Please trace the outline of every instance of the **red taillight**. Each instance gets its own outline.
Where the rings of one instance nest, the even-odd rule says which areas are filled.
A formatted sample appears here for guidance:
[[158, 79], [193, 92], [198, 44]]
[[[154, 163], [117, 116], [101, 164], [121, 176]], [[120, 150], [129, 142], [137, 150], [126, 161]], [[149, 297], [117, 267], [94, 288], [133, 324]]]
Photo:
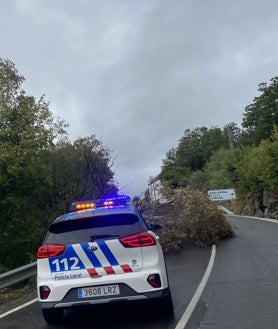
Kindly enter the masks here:
[[66, 246], [65, 245], [57, 244], [48, 244], [41, 246], [38, 250], [37, 254], [37, 258], [41, 259], [42, 258], [47, 258], [59, 256], [63, 254], [66, 248]]
[[128, 248], [139, 247], [151, 246], [156, 244], [156, 242], [155, 238], [151, 235], [147, 233], [139, 233], [141, 234], [137, 234], [125, 237], [120, 239], [120, 241], [124, 247]]

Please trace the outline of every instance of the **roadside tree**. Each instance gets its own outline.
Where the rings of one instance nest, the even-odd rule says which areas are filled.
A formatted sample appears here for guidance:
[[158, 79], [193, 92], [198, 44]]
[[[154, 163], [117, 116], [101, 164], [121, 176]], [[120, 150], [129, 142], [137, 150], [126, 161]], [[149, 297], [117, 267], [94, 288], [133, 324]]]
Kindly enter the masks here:
[[274, 127], [276, 125], [278, 125], [278, 76], [271, 79], [269, 85], [266, 82], [259, 84], [258, 91], [261, 93], [260, 96], [255, 97], [252, 104], [248, 105], [245, 109], [242, 125], [244, 129], [242, 136], [240, 140], [242, 144], [251, 145], [258, 145], [262, 140], [271, 138], [273, 133]]

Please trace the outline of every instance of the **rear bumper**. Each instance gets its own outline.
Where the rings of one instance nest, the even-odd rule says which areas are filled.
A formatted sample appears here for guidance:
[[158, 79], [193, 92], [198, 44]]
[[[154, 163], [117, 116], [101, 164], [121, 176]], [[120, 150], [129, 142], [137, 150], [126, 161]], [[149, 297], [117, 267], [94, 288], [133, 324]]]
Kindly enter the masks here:
[[68, 309], [78, 307], [84, 307], [92, 305], [108, 304], [115, 303], [130, 303], [138, 301], [143, 301], [159, 299], [165, 297], [169, 295], [170, 291], [169, 287], [162, 289], [145, 293], [137, 293], [129, 287], [124, 284], [121, 284], [121, 291], [120, 295], [116, 296], [112, 296], [108, 298], [101, 297], [97, 297], [85, 299], [78, 299], [76, 289], [70, 290], [63, 300], [56, 302], [40, 302], [42, 309], [48, 309], [57, 308]]

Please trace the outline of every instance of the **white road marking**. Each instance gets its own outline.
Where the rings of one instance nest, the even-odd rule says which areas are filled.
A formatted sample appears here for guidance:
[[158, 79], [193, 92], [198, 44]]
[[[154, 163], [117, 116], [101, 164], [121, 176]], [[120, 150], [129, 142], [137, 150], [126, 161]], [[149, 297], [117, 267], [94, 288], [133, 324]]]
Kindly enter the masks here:
[[216, 247], [214, 244], [212, 247], [211, 256], [205, 272], [199, 285], [195, 293], [185, 311], [175, 328], [176, 329], [184, 329], [194, 310], [204, 290], [212, 270], [214, 263], [216, 252]]
[[[214, 263], [216, 252], [216, 246], [214, 245], [213, 244], [210, 260], [208, 264], [207, 268], [199, 285], [195, 293], [181, 318], [175, 328], [176, 329], [184, 329], [192, 314], [197, 305], [198, 302], [205, 288], [207, 282], [211, 273]], [[278, 220], [259, 217], [254, 217], [235, 215], [231, 215], [229, 216], [236, 217], [241, 217], [251, 219], [255, 219], [263, 221], [270, 222], [278, 224]]]
[[229, 215], [232, 217], [240, 217], [246, 219], [260, 220], [263, 221], [270, 222], [278, 224], [278, 220], [267, 218], [259, 217], [255, 217], [251, 216], [253, 217], [249, 216], [251, 217], [247, 216], [235, 215]]
[[30, 305], [38, 301], [38, 298], [36, 298], [28, 302], [26, 302], [26, 303], [19, 306], [2, 314], [0, 314], [0, 319], [5, 317], [8, 316], [8, 315], [13, 313]]
[[[216, 246], [214, 245], [213, 244], [210, 260], [200, 283], [195, 293], [181, 318], [178, 323], [175, 329], [184, 329], [194, 310], [204, 290], [212, 270], [214, 263], [216, 252]], [[38, 301], [38, 297], [28, 302], [2, 314], [0, 314], [0, 319], [5, 317]], [[246, 216], [232, 215], [235, 217], [243, 217], [251, 219], [256, 219], [264, 221], [271, 222], [278, 224], [277, 220], [258, 217], [250, 217]]]

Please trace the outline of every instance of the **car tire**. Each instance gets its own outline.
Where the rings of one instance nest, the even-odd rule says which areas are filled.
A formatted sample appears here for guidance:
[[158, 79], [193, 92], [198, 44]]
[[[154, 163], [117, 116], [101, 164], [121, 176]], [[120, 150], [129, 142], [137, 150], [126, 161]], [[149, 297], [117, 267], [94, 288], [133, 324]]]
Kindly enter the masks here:
[[168, 295], [164, 297], [160, 300], [160, 308], [163, 312], [165, 314], [169, 315], [173, 315], [174, 311], [173, 303], [172, 298], [170, 290], [168, 294]]
[[63, 319], [63, 309], [42, 309], [43, 316], [46, 322], [50, 324], [61, 324], [61, 323]]

